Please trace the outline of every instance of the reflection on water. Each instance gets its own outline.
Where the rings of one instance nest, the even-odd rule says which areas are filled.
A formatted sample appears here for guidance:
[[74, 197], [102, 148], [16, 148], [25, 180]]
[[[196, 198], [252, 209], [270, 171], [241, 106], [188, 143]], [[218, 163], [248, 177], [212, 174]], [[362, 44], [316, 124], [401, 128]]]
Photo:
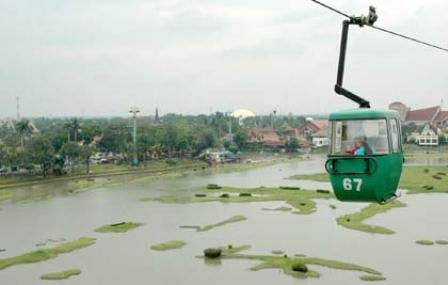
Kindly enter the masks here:
[[[335, 221], [336, 217], [359, 210], [364, 204], [322, 200], [317, 201], [318, 211], [311, 215], [295, 215], [287, 212], [263, 211], [262, 208], [277, 208], [286, 205], [280, 202], [268, 202], [232, 204], [214, 202], [210, 203], [176, 205], [138, 202], [139, 197], [167, 194], [191, 195], [196, 187], [211, 183], [243, 187], [295, 185], [307, 188], [329, 188], [329, 184], [283, 179], [292, 175], [323, 171], [323, 157], [315, 157], [312, 161], [278, 165], [236, 173], [224, 173], [208, 175], [192, 175], [164, 180], [143, 180], [105, 187], [96, 190], [30, 203], [4, 203], [0, 216], [1, 233], [0, 248], [5, 248], [7, 252], [0, 252], [0, 258], [6, 257], [37, 249], [35, 244], [50, 239], [73, 239], [83, 236], [97, 237], [97, 244], [41, 263], [17, 266], [0, 271], [0, 284], [48, 284], [39, 280], [40, 274], [74, 268], [82, 269], [82, 274], [66, 281], [62, 284], [230, 284], [346, 284], [360, 284], [360, 273], [334, 270], [313, 266], [311, 268], [323, 273], [320, 279], [297, 280], [276, 270], [253, 272], [247, 270], [258, 261], [236, 260], [223, 260], [221, 264], [207, 263], [202, 259], [196, 258], [205, 248], [231, 244], [235, 245], [248, 244], [253, 246], [247, 253], [268, 254], [273, 250], [283, 250], [289, 255], [300, 254], [344, 261], [368, 266], [382, 271], [389, 280], [376, 284], [427, 284], [445, 284], [446, 266], [448, 262], [448, 246], [425, 247], [414, 244], [417, 239], [448, 239], [446, 223], [448, 196], [439, 194], [404, 196], [402, 200], [409, 205], [375, 217], [367, 222], [391, 228], [396, 231], [396, 235], [386, 236], [354, 231], [338, 226]], [[124, 234], [100, 234], [92, 231], [99, 226], [120, 221], [144, 222], [143, 226]], [[245, 215], [248, 220], [223, 226], [207, 232], [199, 232], [180, 228], [180, 225], [203, 225], [215, 223], [236, 215]], [[150, 245], [174, 239], [186, 241], [188, 245], [181, 249], [163, 252], [149, 250]], [[58, 185], [48, 189], [44, 187], [31, 189], [36, 192], [60, 193], [64, 185]], [[330, 209], [329, 204], [335, 204], [337, 209]]]

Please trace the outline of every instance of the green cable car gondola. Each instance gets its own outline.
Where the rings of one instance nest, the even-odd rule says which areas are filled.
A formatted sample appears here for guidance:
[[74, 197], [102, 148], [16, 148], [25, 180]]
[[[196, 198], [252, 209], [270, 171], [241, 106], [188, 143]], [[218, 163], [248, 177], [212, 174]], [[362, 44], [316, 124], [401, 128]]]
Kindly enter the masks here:
[[336, 196], [340, 201], [371, 202], [384, 203], [397, 197], [396, 192], [400, 178], [403, 164], [403, 155], [401, 141], [401, 130], [399, 116], [397, 112], [389, 110], [380, 110], [370, 109], [370, 103], [364, 99], [342, 87], [346, 49], [349, 25], [372, 25], [376, 18], [375, 10], [371, 8], [369, 17], [353, 17], [349, 20], [344, 21], [341, 42], [337, 81], [335, 88], [335, 92], [359, 104], [359, 109], [348, 110], [331, 113], [329, 117], [330, 125], [330, 143], [329, 152], [325, 166], [330, 178], [331, 183]]

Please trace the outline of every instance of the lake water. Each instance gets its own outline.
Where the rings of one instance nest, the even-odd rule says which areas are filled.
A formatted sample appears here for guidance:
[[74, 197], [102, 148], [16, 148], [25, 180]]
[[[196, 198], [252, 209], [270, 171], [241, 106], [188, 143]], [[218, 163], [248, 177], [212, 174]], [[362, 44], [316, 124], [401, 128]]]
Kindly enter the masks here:
[[[236, 245], [249, 244], [253, 247], [247, 253], [268, 254], [273, 250], [283, 250], [290, 255], [300, 254], [355, 263], [379, 270], [387, 277], [387, 281], [375, 284], [446, 284], [446, 265], [448, 261], [448, 245], [421, 246], [414, 243], [419, 239], [448, 239], [447, 215], [448, 194], [404, 195], [401, 199], [409, 207], [394, 209], [386, 214], [377, 215], [367, 222], [395, 229], [396, 234], [387, 236], [370, 234], [346, 229], [336, 224], [336, 217], [359, 210], [365, 204], [353, 203], [343, 203], [333, 200], [316, 200], [319, 211], [310, 215], [295, 215], [285, 212], [262, 211], [262, 208], [285, 206], [282, 202], [236, 203], [166, 204], [138, 201], [142, 197], [165, 195], [190, 195], [195, 192], [195, 188], [210, 183], [242, 187], [294, 185], [312, 189], [331, 189], [328, 183], [288, 180], [284, 179], [295, 174], [323, 172], [324, 157], [315, 156], [311, 161], [283, 164], [234, 173], [223, 173], [207, 175], [198, 174], [160, 180], [145, 179], [97, 189], [69, 196], [60, 196], [42, 201], [26, 203], [2, 203], [0, 214], [0, 248], [5, 248], [7, 252], [0, 252], [0, 259], [37, 249], [36, 244], [51, 239], [75, 239], [82, 236], [96, 237], [98, 241], [95, 245], [39, 263], [15, 266], [0, 271], [0, 284], [16, 285], [53, 283], [39, 279], [40, 274], [74, 268], [82, 269], [82, 274], [54, 284], [287, 284], [360, 284], [359, 276], [364, 273], [311, 266], [323, 274], [320, 279], [296, 279], [275, 269], [256, 272], [247, 270], [257, 262], [241, 260], [225, 260], [220, 264], [209, 264], [195, 257], [201, 254], [204, 248], [230, 244]], [[100, 234], [93, 231], [97, 226], [126, 220], [146, 223], [141, 227], [123, 234]], [[196, 232], [190, 229], [180, 229], [179, 225], [203, 225], [215, 223], [235, 215], [245, 215], [249, 220], [219, 227], [207, 232]], [[163, 252], [149, 250], [150, 245], [174, 239], [187, 241], [187, 246], [181, 249]], [[337, 205], [337, 210], [330, 209], [329, 204]], [[46, 243], [51, 247], [58, 243]], [[56, 193], [58, 189], [47, 189]], [[16, 195], [23, 195], [19, 189]]]

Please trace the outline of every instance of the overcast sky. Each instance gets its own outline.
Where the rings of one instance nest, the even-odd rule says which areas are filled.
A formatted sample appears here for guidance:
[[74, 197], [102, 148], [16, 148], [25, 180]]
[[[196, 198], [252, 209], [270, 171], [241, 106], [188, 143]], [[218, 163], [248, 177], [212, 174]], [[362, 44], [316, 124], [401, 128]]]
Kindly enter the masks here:
[[[20, 96], [22, 115], [27, 116], [100, 116], [117, 115], [126, 116], [129, 106], [138, 105], [145, 114], [152, 114], [157, 105], [162, 115], [169, 112], [197, 114], [246, 108], [258, 114], [266, 114], [275, 109], [281, 114], [325, 113], [342, 108], [357, 107], [353, 103], [335, 94], [333, 88], [335, 82], [342, 17], [307, 0], [30, 0], [0, 0], [0, 117], [16, 116], [15, 97]], [[373, 107], [383, 108], [393, 101], [403, 101], [413, 108], [437, 105], [443, 97], [448, 110], [448, 53], [428, 48], [367, 28], [354, 27], [350, 35], [345, 84], [347, 88], [370, 100]], [[326, 2], [352, 14], [366, 14], [370, 4], [376, 6], [379, 17], [378, 25], [448, 47], [448, 1], [444, 0], [326, 0]]]

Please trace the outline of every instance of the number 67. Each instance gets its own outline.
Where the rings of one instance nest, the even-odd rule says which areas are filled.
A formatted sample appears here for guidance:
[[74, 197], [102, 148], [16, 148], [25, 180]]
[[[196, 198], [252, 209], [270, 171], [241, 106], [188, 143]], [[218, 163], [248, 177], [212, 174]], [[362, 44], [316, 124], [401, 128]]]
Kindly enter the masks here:
[[352, 183], [354, 183], [356, 187], [355, 190], [357, 191], [361, 191], [361, 188], [363, 180], [359, 178], [354, 178], [352, 182], [352, 179], [348, 178], [344, 178], [346, 179], [343, 179], [343, 188], [348, 191], [349, 191], [353, 189], [353, 185]]

